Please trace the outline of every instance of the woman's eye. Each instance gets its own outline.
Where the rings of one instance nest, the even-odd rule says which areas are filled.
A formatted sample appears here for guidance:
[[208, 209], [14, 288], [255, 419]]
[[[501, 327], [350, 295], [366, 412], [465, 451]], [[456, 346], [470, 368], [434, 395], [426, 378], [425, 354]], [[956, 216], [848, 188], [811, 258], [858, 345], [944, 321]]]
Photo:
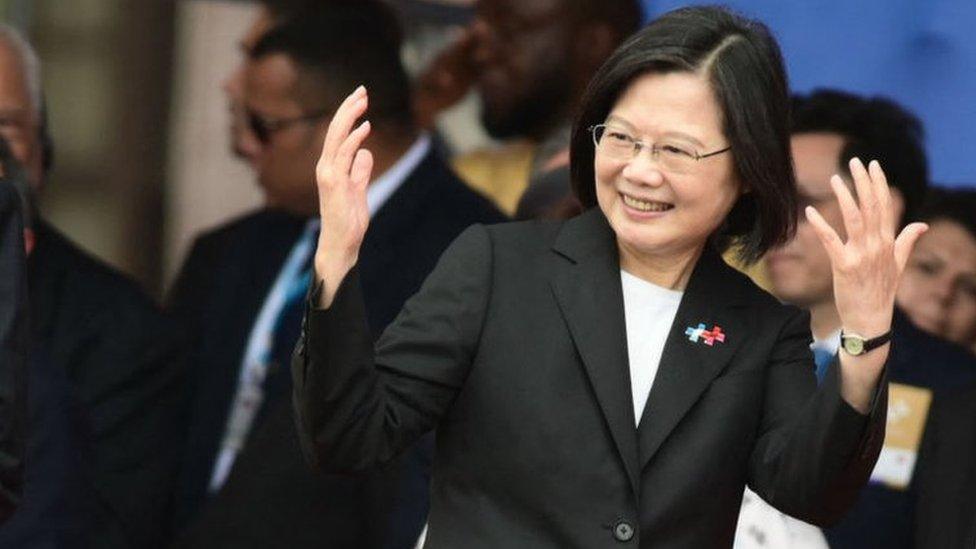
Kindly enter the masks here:
[[633, 141], [633, 138], [626, 134], [619, 132], [609, 131], [611, 132], [607, 132], [607, 136], [612, 140], [622, 142], [626, 142], [628, 143]]
[[675, 155], [692, 157], [694, 155], [688, 151], [677, 146], [668, 144], [663, 144], [660, 148], [664, 153]]
[[969, 280], [964, 280], [959, 282], [959, 288], [962, 294], [972, 299], [976, 300], [976, 282]]
[[935, 263], [923, 261], [917, 261], [912, 264], [916, 270], [924, 274], [929, 275], [936, 275], [939, 271], [939, 267]]

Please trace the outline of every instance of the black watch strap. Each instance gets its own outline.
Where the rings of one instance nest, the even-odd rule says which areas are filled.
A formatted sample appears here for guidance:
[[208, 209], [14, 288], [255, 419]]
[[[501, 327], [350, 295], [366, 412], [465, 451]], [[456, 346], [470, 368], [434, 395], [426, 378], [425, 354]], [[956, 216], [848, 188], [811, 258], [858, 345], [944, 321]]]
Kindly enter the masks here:
[[841, 348], [845, 350], [848, 354], [855, 356], [862, 355], [887, 343], [891, 340], [893, 331], [889, 329], [886, 333], [870, 339], [866, 339], [862, 336], [855, 334], [847, 334], [842, 331], [841, 336]]

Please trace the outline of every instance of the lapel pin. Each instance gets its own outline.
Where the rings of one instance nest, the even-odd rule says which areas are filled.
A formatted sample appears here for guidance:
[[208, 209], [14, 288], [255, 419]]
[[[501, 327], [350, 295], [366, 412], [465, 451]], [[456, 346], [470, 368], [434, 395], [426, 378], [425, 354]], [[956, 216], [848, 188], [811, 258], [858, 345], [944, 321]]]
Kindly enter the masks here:
[[707, 330], [705, 323], [700, 323], [694, 328], [690, 327], [686, 328], [685, 335], [689, 336], [689, 341], [696, 343], [700, 341], [709, 346], [714, 346], [714, 342], [724, 342], [726, 335], [719, 326], [713, 326], [712, 330]]

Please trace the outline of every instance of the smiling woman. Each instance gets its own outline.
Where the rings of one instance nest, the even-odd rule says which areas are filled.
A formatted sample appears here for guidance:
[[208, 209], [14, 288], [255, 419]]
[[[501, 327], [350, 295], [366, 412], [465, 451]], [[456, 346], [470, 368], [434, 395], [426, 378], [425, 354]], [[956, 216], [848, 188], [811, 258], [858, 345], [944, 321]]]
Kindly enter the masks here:
[[[315, 258], [317, 289], [311, 294], [304, 332], [293, 359], [296, 411], [304, 447], [315, 465], [331, 471], [364, 470], [389, 461], [425, 432], [437, 428], [427, 547], [605, 547], [615, 541], [641, 547], [730, 547], [745, 484], [785, 513], [818, 525], [834, 521], [851, 505], [872, 469], [883, 440], [887, 388], [881, 377], [889, 347], [883, 343], [847, 351], [817, 389], [806, 314], [781, 304], [723, 262], [719, 254], [733, 236], [741, 239], [744, 259], [754, 259], [792, 233], [796, 215], [796, 189], [789, 155], [787, 81], [777, 45], [764, 25], [716, 7], [694, 7], [668, 13], [638, 33], [613, 54], [591, 82], [573, 129], [571, 167], [575, 192], [588, 211], [571, 220], [472, 227], [458, 238], [374, 349], [366, 325], [356, 262], [368, 222], [365, 196], [373, 161], [362, 145], [371, 127], [363, 118], [371, 98], [362, 86], [348, 96], [331, 121], [317, 169], [322, 228]], [[835, 180], [833, 186], [847, 228], [844, 242], [811, 207], [805, 212], [831, 257], [839, 312], [848, 337], [883, 341], [891, 322], [895, 288], [911, 247], [925, 227], [912, 224], [895, 239], [890, 198], [880, 165], [850, 165], [860, 204]]]

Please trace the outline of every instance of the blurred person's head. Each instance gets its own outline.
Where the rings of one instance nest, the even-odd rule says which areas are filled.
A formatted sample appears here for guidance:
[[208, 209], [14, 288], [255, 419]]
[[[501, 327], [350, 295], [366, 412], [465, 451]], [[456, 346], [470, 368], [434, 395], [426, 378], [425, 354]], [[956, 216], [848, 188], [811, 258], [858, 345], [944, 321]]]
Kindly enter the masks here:
[[381, 0], [354, 0], [345, 2], [333, 1], [322, 16], [295, 18], [272, 28], [254, 46], [245, 74], [245, 107], [251, 131], [261, 145], [253, 160], [268, 204], [303, 216], [315, 214], [318, 206], [314, 173], [331, 116], [346, 95], [360, 85], [365, 85], [369, 94], [369, 117], [373, 129], [366, 145], [375, 154], [375, 173], [380, 174], [391, 155], [390, 144], [399, 144], [415, 135], [410, 105], [410, 86], [399, 56], [402, 35], [394, 13]]
[[476, 43], [474, 58], [478, 69], [477, 88], [482, 100], [482, 123], [491, 137], [503, 139], [519, 136], [539, 140], [572, 119], [580, 97], [593, 74], [620, 43], [639, 28], [642, 21], [642, 11], [638, 0], [478, 0], [476, 7], [475, 31]]
[[[785, 70], [778, 45], [764, 25], [715, 6], [678, 9], [659, 18], [626, 41], [598, 71], [587, 91], [573, 129], [571, 148], [572, 186], [583, 209], [599, 205], [622, 243], [667, 250], [710, 239], [716, 248], [724, 249], [732, 238], [742, 239], [741, 254], [746, 262], [754, 260], [770, 247], [787, 240], [796, 221], [795, 186], [788, 148], [789, 100]], [[645, 146], [634, 147], [636, 139]], [[621, 155], [609, 154], [619, 148]]]
[[[852, 157], [857, 157], [866, 163], [875, 159], [881, 164], [890, 187], [899, 227], [914, 219], [928, 185], [927, 159], [923, 147], [923, 128], [919, 120], [902, 107], [887, 99], [862, 97], [842, 92], [825, 90], [793, 98], [793, 123], [791, 144], [799, 195], [799, 210], [812, 204], [842, 239], [846, 237], [841, 211], [829, 183], [832, 175], [839, 174], [855, 193], [847, 164]], [[796, 236], [788, 243], [767, 254], [767, 269], [773, 292], [780, 299], [805, 308], [814, 308], [819, 305], [833, 306], [832, 272], [828, 254], [811, 224], [801, 214], [798, 221]]]
[[920, 237], [909, 259], [898, 289], [896, 303], [918, 327], [939, 337], [973, 348], [976, 343], [976, 190], [949, 190], [933, 189], [918, 217], [929, 224], [929, 230]]
[[240, 158], [250, 161], [257, 154], [260, 144], [249, 131], [244, 114], [243, 103], [245, 70], [251, 51], [263, 35], [275, 25], [306, 11], [312, 11], [322, 3], [311, 0], [261, 0], [258, 6], [258, 10], [250, 25], [238, 42], [238, 47], [241, 54], [240, 62], [224, 81], [223, 88], [227, 96], [231, 117], [230, 139], [232, 151]]
[[38, 58], [32, 47], [16, 29], [0, 22], [0, 134], [7, 143], [14, 158], [22, 167], [27, 180], [33, 189], [39, 189], [44, 179], [45, 165], [49, 160], [46, 156], [50, 154], [48, 149], [43, 107], [40, 68]]
[[15, 158], [5, 138], [0, 134], [0, 185], [10, 185], [17, 193], [21, 206], [22, 226], [23, 224], [25, 250], [28, 256], [32, 251], [35, 241], [35, 236], [33, 224], [35, 207], [34, 206], [34, 193], [29, 183], [27, 174], [20, 162]]

